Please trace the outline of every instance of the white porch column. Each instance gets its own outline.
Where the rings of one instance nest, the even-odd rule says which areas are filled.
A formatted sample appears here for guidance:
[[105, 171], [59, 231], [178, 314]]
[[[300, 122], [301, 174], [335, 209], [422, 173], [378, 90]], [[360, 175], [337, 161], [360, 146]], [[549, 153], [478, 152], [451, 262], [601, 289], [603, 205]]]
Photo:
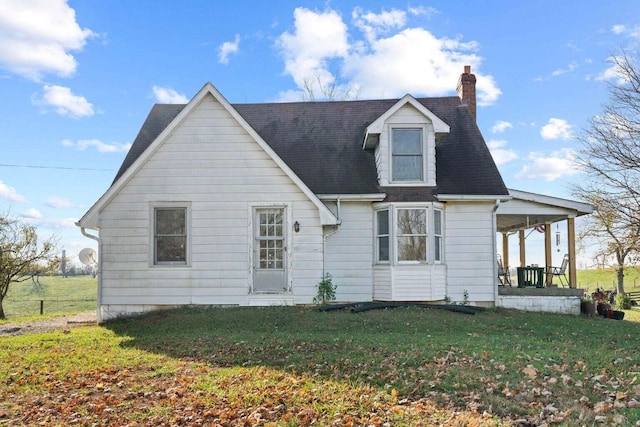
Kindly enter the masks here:
[[503, 267], [508, 269], [509, 265], [509, 250], [508, 237], [508, 233], [502, 233], [502, 253]]
[[575, 229], [575, 218], [570, 216], [567, 220], [568, 249], [569, 261], [568, 269], [569, 271], [569, 288], [576, 288], [577, 286], [576, 252]]
[[[552, 225], [551, 223], [545, 223], [545, 230], [544, 234], [545, 244], [545, 270], [550, 271], [549, 267], [553, 266], [552, 265], [552, 252], [551, 243], [552, 237], [551, 233]], [[552, 280], [552, 275], [548, 273], [546, 276], [546, 285], [551, 284]]]
[[518, 231], [519, 239], [520, 261], [520, 267], [525, 267], [526, 265], [526, 260], [525, 239], [525, 230], [522, 229]]

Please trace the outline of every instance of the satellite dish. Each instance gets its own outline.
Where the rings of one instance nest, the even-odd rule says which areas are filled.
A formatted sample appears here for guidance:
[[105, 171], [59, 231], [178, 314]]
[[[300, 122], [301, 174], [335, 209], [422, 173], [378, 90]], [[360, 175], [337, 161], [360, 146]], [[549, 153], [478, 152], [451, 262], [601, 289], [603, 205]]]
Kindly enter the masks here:
[[91, 248], [85, 248], [80, 251], [80, 252], [78, 256], [81, 263], [85, 265], [89, 266], [93, 265], [97, 263], [97, 258], [95, 250]]

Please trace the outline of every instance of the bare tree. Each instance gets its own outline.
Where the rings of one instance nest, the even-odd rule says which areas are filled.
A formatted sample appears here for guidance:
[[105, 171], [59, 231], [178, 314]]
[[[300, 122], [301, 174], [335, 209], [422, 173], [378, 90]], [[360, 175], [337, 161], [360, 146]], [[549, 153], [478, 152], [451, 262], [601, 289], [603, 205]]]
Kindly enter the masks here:
[[640, 78], [637, 65], [637, 57], [623, 50], [610, 59], [618, 79], [609, 85], [609, 100], [603, 107], [602, 113], [593, 117], [590, 121], [581, 138], [582, 146], [575, 156], [579, 165], [588, 175], [590, 179], [574, 187], [574, 195], [594, 205], [596, 210], [579, 235], [584, 238], [590, 238], [599, 244], [598, 255], [615, 259], [617, 275], [617, 291], [624, 294], [624, 273], [625, 263], [633, 256], [640, 252]]
[[39, 243], [35, 225], [21, 224], [14, 220], [9, 219], [7, 215], [0, 216], [0, 319], [6, 319], [3, 306], [3, 302], [8, 292], [11, 283], [20, 282], [31, 279], [35, 275], [48, 270], [59, 261], [54, 257], [55, 245], [53, 238]]
[[597, 247], [595, 254], [596, 259], [602, 259], [604, 263], [611, 259], [616, 272], [616, 291], [620, 294], [624, 294], [624, 268], [639, 254], [640, 240], [640, 224], [630, 223], [620, 213], [617, 209], [617, 201], [608, 199], [599, 193], [597, 189], [593, 189], [591, 193], [581, 193], [580, 198], [595, 206], [594, 213], [588, 217], [582, 226], [578, 236], [581, 241], [589, 241]]
[[345, 87], [339, 85], [336, 79], [332, 77], [322, 76], [319, 73], [315, 75], [316, 76], [304, 78], [302, 90], [304, 91], [303, 96], [304, 100], [315, 101], [319, 99], [336, 101], [353, 100], [359, 99], [358, 98], [360, 91], [358, 87], [352, 85]]

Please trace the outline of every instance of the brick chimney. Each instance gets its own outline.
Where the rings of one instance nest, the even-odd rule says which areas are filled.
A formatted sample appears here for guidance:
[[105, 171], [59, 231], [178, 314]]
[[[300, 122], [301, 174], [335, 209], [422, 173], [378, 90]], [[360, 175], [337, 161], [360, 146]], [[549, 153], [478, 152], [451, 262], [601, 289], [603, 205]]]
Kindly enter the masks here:
[[458, 95], [464, 103], [466, 103], [475, 120], [476, 117], [476, 76], [473, 74], [471, 74], [471, 65], [464, 65], [464, 71], [461, 75], [457, 87], [457, 91]]

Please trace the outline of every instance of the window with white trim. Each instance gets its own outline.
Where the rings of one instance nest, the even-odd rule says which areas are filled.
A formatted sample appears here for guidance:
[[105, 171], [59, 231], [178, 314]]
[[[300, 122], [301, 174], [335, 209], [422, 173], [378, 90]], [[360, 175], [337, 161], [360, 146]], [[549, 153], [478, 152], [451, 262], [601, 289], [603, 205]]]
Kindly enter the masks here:
[[378, 262], [389, 262], [390, 260], [389, 240], [390, 234], [389, 219], [389, 209], [376, 211], [376, 253]]
[[443, 241], [442, 222], [442, 210], [438, 209], [434, 209], [433, 215], [434, 219], [434, 262], [441, 262], [442, 260]]
[[403, 208], [397, 210], [397, 223], [396, 238], [397, 258], [398, 262], [418, 262], [427, 263], [427, 209], [409, 209]]
[[392, 128], [391, 133], [392, 181], [424, 181], [423, 136], [423, 128]]
[[187, 235], [188, 237], [187, 211], [187, 207], [155, 207], [153, 210], [153, 222], [154, 226], [153, 241], [153, 265], [187, 265]]
[[393, 265], [404, 264], [429, 263], [442, 263], [444, 255], [444, 240], [443, 236], [444, 220], [444, 211], [431, 204], [425, 205], [391, 204], [379, 207], [375, 212], [374, 238], [375, 252], [375, 262], [379, 264], [389, 263]]

